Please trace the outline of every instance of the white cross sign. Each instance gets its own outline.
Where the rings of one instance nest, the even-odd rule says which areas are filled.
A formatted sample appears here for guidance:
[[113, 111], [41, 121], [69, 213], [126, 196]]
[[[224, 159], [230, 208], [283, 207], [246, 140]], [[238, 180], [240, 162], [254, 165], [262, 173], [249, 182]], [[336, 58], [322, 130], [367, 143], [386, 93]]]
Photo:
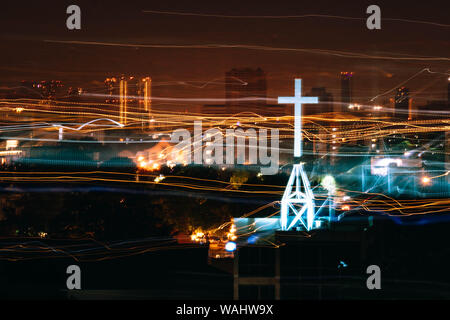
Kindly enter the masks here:
[[278, 97], [278, 104], [294, 104], [295, 108], [294, 125], [294, 157], [301, 157], [302, 153], [302, 104], [314, 104], [318, 103], [318, 97], [302, 97], [301, 92], [301, 79], [295, 79], [295, 93], [294, 97]]

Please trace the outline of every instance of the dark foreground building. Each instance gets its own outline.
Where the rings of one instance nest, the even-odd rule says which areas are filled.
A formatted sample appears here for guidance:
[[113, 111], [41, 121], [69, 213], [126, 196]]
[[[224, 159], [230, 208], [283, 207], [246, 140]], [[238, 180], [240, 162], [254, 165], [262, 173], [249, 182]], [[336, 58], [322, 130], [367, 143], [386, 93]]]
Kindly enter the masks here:
[[[442, 221], [443, 217], [434, 217], [434, 223], [427, 224], [423, 219], [411, 219], [399, 220], [366, 218], [364, 222], [354, 220], [330, 230], [318, 230], [309, 235], [301, 232], [276, 232], [274, 243], [279, 243], [280, 247], [273, 247], [253, 245], [240, 248], [235, 255], [234, 268], [234, 299], [304, 299], [308, 300], [365, 299], [450, 299], [450, 278], [447, 271], [450, 266], [450, 250], [446, 244], [450, 239], [444, 230], [450, 226], [449, 222]], [[381, 274], [381, 290], [367, 288], [367, 281], [373, 272], [367, 273], [367, 268], [372, 265], [380, 266]]]

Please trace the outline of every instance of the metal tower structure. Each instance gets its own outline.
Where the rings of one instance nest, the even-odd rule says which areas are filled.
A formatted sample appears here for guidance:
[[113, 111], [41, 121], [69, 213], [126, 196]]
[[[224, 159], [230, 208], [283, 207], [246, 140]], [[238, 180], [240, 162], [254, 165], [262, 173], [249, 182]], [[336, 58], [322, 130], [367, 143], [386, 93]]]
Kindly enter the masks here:
[[[281, 203], [281, 226], [282, 230], [289, 230], [299, 222], [309, 231], [313, 226], [315, 215], [315, 209], [314, 196], [307, 176], [303, 168], [303, 163], [295, 164], [282, 198]], [[294, 218], [288, 226], [288, 217], [291, 212], [295, 214]]]
[[[305, 227], [307, 231], [312, 230], [316, 214], [315, 210], [314, 195], [310, 186], [309, 180], [304, 170], [302, 162], [298, 164], [294, 164], [293, 169], [281, 201], [281, 217], [280, 219], [281, 229], [285, 231], [289, 230], [299, 222]], [[302, 156], [302, 104], [310, 103], [313, 104], [318, 103], [318, 97], [302, 97], [301, 92], [301, 79], [295, 79], [295, 93], [294, 97], [278, 97], [278, 104], [294, 104], [295, 109], [294, 120], [294, 157], [298, 158]], [[288, 220], [292, 212], [295, 216], [292, 221], [288, 224]]]

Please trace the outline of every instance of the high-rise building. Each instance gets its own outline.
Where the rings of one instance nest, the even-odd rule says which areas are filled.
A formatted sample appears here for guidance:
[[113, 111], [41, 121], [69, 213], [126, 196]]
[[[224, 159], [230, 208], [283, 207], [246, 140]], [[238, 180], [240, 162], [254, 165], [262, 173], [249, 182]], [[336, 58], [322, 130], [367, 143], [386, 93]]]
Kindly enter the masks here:
[[144, 77], [139, 81], [138, 85], [139, 107], [139, 111], [141, 120], [142, 128], [147, 127], [151, 127], [152, 123], [150, 122], [152, 114], [151, 103], [151, 87], [152, 81], [150, 77]]
[[114, 77], [105, 79], [105, 84], [107, 91], [107, 95], [105, 101], [108, 103], [118, 104], [118, 108], [116, 116], [119, 122], [125, 125], [130, 122], [130, 118], [135, 121], [139, 120], [142, 124], [142, 128], [150, 126], [151, 106], [151, 77], [145, 77], [141, 79], [133, 76], [122, 76], [120, 77]]
[[252, 112], [262, 116], [273, 116], [277, 117], [285, 115], [292, 112], [293, 108], [287, 108], [287, 105], [277, 103], [273, 104], [267, 104], [267, 74], [260, 68], [255, 69], [247, 68], [235, 68], [226, 73], [226, 79], [225, 92], [226, 98], [224, 104], [208, 104], [201, 106], [201, 112], [204, 114], [224, 115], [229, 116], [244, 112]]
[[125, 125], [127, 124], [127, 120], [128, 90], [128, 82], [126, 78], [122, 77], [119, 82], [119, 122]]
[[308, 115], [321, 113], [333, 111], [333, 97], [331, 93], [327, 92], [325, 87], [313, 87], [310, 92], [305, 95], [307, 96], [318, 97], [319, 103], [317, 104], [307, 104], [303, 105], [303, 115]]
[[405, 117], [405, 115], [412, 113], [412, 105], [410, 108], [410, 103], [412, 103], [412, 101], [410, 101], [409, 93], [409, 89], [405, 87], [401, 87], [397, 89], [394, 99], [394, 116], [397, 117]]
[[140, 80], [139, 85], [139, 95], [142, 96], [142, 100], [139, 101], [145, 111], [150, 113], [151, 111], [151, 81], [152, 81], [150, 77], [145, 77]]
[[260, 68], [255, 69], [247, 68], [235, 68], [225, 73], [226, 83], [225, 88], [226, 102], [225, 104], [228, 112], [232, 114], [247, 111], [258, 113], [266, 105], [267, 85], [266, 73]]
[[418, 111], [413, 102], [413, 100], [414, 99], [410, 98], [408, 100], [408, 120], [412, 120], [417, 118], [417, 113]]
[[[332, 110], [335, 114], [335, 118], [340, 118], [340, 114], [351, 112], [353, 111], [351, 106], [352, 104], [352, 78], [354, 74], [353, 72], [344, 71], [340, 73], [340, 78], [341, 90], [340, 101], [333, 103], [333, 108]], [[337, 156], [341, 147], [341, 142], [343, 141], [343, 137], [341, 133], [343, 130], [343, 122], [337, 122], [333, 127], [332, 140], [329, 146], [329, 160], [331, 165], [335, 164], [337, 160]]]
[[116, 103], [118, 100], [119, 93], [118, 88], [118, 81], [116, 77], [112, 77], [110, 78], [106, 78], [104, 82], [105, 84], [106, 89], [106, 93], [105, 102], [108, 103]]
[[341, 112], [347, 109], [348, 105], [352, 103], [352, 82], [351, 80], [353, 76], [353, 72], [341, 72], [340, 76], [341, 86], [341, 99], [340, 104], [335, 104], [335, 112]]

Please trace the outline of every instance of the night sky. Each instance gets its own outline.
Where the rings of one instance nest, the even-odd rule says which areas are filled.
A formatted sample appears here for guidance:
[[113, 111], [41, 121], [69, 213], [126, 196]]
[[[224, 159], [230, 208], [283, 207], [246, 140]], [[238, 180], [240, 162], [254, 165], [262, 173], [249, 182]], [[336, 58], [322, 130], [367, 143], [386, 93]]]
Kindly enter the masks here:
[[[146, 75], [152, 76], [155, 96], [200, 98], [211, 97], [224, 98], [224, 73], [234, 67], [261, 67], [268, 75], [268, 95], [272, 97], [291, 94], [293, 77], [304, 78], [305, 91], [314, 86], [325, 86], [338, 101], [340, 88], [339, 71], [354, 71], [354, 98], [364, 104], [372, 97], [396, 86], [427, 66], [438, 74], [423, 73], [407, 83], [415, 100], [446, 99], [446, 83], [450, 66], [449, 54], [450, 50], [449, 1], [363, 1], [240, 1], [15, 1], [2, 3], [0, 25], [1, 50], [0, 55], [1, 87], [12, 87], [18, 85], [20, 80], [40, 80], [53, 79], [62, 80], [65, 84], [83, 87], [89, 92], [102, 92], [104, 77], [123, 74]], [[330, 15], [364, 18], [359, 20], [317, 17], [277, 19], [264, 18], [230, 18], [144, 13], [149, 10], [220, 15], [280, 16], [310, 14]], [[380, 5], [382, 18], [397, 18], [437, 23], [443, 26], [429, 24], [382, 20], [382, 30], [367, 30], [366, 25], [366, 7], [371, 4]], [[325, 53], [306, 51], [268, 50], [241, 48], [154, 48], [141, 45], [204, 45], [208, 44], [258, 46], [277, 48], [322, 49]], [[82, 14], [81, 30], [70, 31], [66, 27], [66, 7], [71, 4], [80, 5]], [[337, 51], [345, 53], [361, 53], [370, 58], [337, 57]], [[94, 42], [113, 45], [71, 44], [63, 41]], [[432, 57], [439, 60], [398, 60], [403, 58]], [[392, 57], [388, 59], [375, 58], [371, 56]], [[202, 84], [215, 79], [213, 83], [203, 86]]]

